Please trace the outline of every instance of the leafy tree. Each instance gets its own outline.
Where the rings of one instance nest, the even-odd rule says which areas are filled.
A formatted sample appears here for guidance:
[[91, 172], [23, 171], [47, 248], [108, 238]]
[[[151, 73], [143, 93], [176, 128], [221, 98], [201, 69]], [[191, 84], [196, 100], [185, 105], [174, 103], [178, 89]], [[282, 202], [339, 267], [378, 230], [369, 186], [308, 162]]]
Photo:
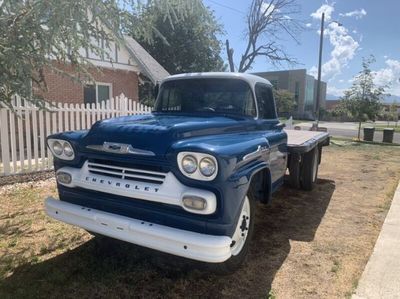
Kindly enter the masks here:
[[[0, 101], [9, 106], [12, 95], [17, 94], [25, 98], [30, 99], [33, 87], [43, 91], [47, 90], [44, 75], [44, 69], [49, 68], [55, 72], [65, 74], [49, 58], [61, 63], [71, 63], [76, 70], [77, 74], [85, 79], [89, 77], [88, 68], [91, 64], [85, 57], [81, 55], [80, 51], [85, 48], [99, 55], [104, 55], [103, 50], [95, 42], [91, 42], [90, 37], [94, 40], [118, 40], [118, 8], [115, 1], [87, 0], [83, 1], [73, 0], [39, 0], [35, 1], [13, 0], [3, 0], [0, 7]], [[107, 24], [110, 30], [106, 30], [100, 23]]]
[[363, 58], [362, 69], [356, 77], [355, 77], [351, 88], [345, 92], [339, 108], [359, 122], [358, 135], [358, 139], [360, 139], [361, 123], [368, 120], [374, 120], [381, 111], [381, 102], [385, 93], [385, 86], [376, 86], [374, 82], [374, 75], [370, 68], [371, 63], [375, 62], [375, 58], [372, 56], [368, 58]]
[[[220, 56], [221, 48], [221, 44], [216, 35], [223, 33], [222, 26], [217, 22], [213, 12], [203, 5], [202, 0], [185, 0], [189, 5], [182, 9], [182, 18], [172, 15], [168, 19], [164, 12], [158, 5], [150, 5], [132, 24], [130, 34], [170, 73], [217, 71], [225, 70], [223, 59]], [[155, 34], [155, 39], [149, 40], [139, 32], [135, 31], [137, 21], [140, 23], [143, 20], [150, 25]], [[181, 0], [163, 0], [167, 3], [175, 10], [181, 5]]]
[[383, 119], [387, 121], [389, 126], [390, 121], [392, 121], [396, 123], [396, 127], [399, 117], [399, 115], [397, 111], [397, 104], [398, 103], [394, 102], [387, 108], [389, 109], [383, 109], [382, 115]]
[[294, 94], [288, 91], [289, 90], [279, 89], [274, 89], [274, 96], [276, 104], [277, 112], [280, 113], [287, 112], [291, 112], [295, 109], [296, 105], [296, 100], [295, 102]]
[[[80, 82], [86, 82], [92, 79], [89, 70], [95, 66], [82, 53], [85, 49], [99, 56], [106, 55], [111, 42], [116, 42], [119, 46], [123, 41], [120, 34], [124, 29], [121, 17], [135, 15], [137, 20], [147, 6], [155, 6], [165, 13], [165, 18], [169, 19], [181, 17], [180, 6], [188, 7], [186, 1], [182, 0], [174, 6], [177, 10], [173, 12], [170, 5], [163, 0], [150, 0], [143, 4], [137, 0], [2, 0], [0, 4], [0, 103], [10, 106], [11, 99], [14, 94], [18, 94], [24, 98], [39, 104], [43, 104], [39, 97], [32, 98], [32, 88], [36, 89], [35, 96], [41, 92], [45, 92], [47, 88], [44, 73], [46, 68]], [[154, 33], [151, 29], [152, 24], [143, 19], [140, 26], [136, 26], [135, 32], [148, 40], [152, 39]], [[74, 74], [67, 73], [60, 68], [57, 63], [63, 64], [68, 63], [74, 68]], [[105, 42], [105, 50], [101, 46], [101, 42]]]

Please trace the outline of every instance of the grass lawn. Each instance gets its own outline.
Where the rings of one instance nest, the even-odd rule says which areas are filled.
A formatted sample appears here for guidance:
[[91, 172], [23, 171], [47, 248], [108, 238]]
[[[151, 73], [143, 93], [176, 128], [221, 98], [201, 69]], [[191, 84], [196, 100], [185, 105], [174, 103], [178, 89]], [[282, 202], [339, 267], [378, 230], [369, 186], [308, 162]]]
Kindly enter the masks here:
[[223, 276], [212, 273], [202, 264], [120, 242], [99, 242], [84, 231], [52, 220], [43, 213], [43, 200], [46, 195], [56, 195], [54, 179], [30, 183], [7, 185], [0, 188], [0, 298], [51, 297], [86, 298], [90, 297], [105, 298], [137, 297], [150, 298], [194, 297], [305, 298], [339, 298], [350, 297], [370, 255], [388, 209], [400, 175], [400, 151], [398, 147], [358, 144], [343, 146], [332, 145], [325, 149], [319, 175], [317, 187], [311, 192], [299, 191], [286, 187], [275, 193], [272, 205], [258, 207], [255, 228], [255, 235], [247, 263], [235, 273]]

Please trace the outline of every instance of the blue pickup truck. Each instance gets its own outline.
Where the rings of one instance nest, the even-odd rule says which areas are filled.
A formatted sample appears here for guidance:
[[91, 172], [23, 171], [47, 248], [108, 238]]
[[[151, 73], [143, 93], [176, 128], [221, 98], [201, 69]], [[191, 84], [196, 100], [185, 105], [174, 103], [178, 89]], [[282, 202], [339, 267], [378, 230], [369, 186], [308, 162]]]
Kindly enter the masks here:
[[263, 78], [247, 74], [227, 73], [197, 73], [170, 76], [161, 83], [153, 112], [147, 115], [119, 117], [96, 122], [90, 130], [66, 132], [48, 136], [47, 143], [54, 156], [54, 161], [59, 199], [47, 198], [45, 204], [47, 214], [56, 219], [82, 228], [92, 233], [103, 235], [175, 255], [209, 263], [217, 263], [227, 269], [234, 269], [242, 263], [249, 249], [254, 226], [256, 203], [270, 203], [272, 194], [283, 184], [285, 175], [289, 169], [288, 180], [293, 187], [311, 190], [316, 180], [323, 146], [329, 145], [329, 134], [322, 132], [284, 130], [277, 117], [271, 84]]

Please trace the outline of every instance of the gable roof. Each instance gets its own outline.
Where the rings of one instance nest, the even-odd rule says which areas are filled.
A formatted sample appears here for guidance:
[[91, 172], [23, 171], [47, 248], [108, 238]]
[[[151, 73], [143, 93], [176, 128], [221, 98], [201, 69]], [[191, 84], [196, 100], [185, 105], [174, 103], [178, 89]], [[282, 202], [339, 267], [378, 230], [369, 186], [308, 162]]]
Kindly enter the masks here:
[[125, 35], [124, 38], [126, 45], [126, 47], [131, 55], [138, 63], [144, 75], [147, 77], [155, 84], [161, 81], [170, 75], [142, 46], [135, 40], [131, 37]]

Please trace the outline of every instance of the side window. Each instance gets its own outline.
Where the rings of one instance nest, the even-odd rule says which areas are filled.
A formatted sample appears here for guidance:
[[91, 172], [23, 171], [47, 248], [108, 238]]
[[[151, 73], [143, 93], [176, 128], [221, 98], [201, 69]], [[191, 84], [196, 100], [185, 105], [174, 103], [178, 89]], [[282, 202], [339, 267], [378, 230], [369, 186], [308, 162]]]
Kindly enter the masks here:
[[256, 83], [255, 90], [257, 101], [259, 113], [259, 118], [264, 119], [273, 119], [277, 118], [275, 106], [271, 87], [265, 84], [260, 83]]
[[94, 85], [88, 85], [84, 86], [84, 102], [85, 104], [89, 104], [96, 103], [96, 86]]
[[166, 88], [165, 87], [161, 95], [162, 96], [161, 101], [162, 105], [161, 110], [165, 112], [168, 111], [181, 111], [182, 109], [182, 94], [181, 90], [178, 89], [173, 86], [170, 87]]
[[96, 84], [92, 84], [86, 85], [84, 87], [84, 104], [100, 103], [109, 99], [112, 97], [112, 84], [110, 83], [94, 83]]

